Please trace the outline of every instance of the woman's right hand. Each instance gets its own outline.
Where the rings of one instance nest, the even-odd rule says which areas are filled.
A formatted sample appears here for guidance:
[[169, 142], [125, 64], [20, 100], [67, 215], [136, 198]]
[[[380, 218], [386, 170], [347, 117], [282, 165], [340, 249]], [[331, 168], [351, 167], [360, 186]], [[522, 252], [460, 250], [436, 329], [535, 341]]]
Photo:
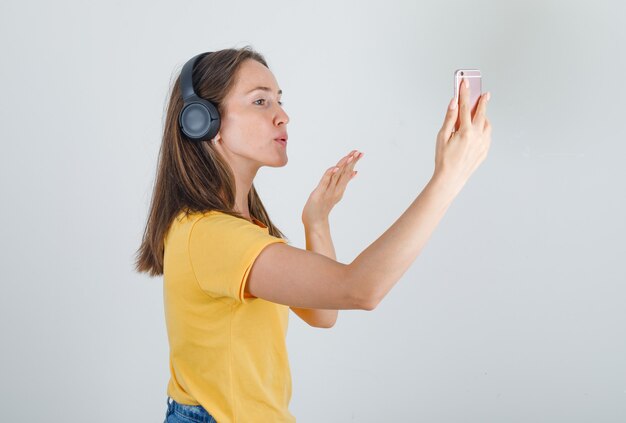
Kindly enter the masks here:
[[[487, 104], [490, 96], [488, 92], [483, 94], [479, 100], [474, 117], [472, 119], [469, 102], [470, 96], [470, 88], [465, 87], [465, 78], [461, 83], [459, 106], [453, 98], [447, 111], [443, 125], [437, 135], [434, 177], [442, 178], [455, 189], [455, 194], [459, 192], [471, 175], [486, 158], [491, 142], [491, 125], [486, 116]], [[458, 119], [460, 119], [458, 130], [453, 132]]]

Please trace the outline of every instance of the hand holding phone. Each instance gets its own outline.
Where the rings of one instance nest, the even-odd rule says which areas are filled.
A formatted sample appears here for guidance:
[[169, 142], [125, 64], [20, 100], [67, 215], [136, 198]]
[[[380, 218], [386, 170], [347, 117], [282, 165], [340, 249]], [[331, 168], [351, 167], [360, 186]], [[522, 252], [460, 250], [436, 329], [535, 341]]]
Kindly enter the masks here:
[[[491, 125], [487, 117], [487, 103], [491, 94], [480, 95], [481, 87], [474, 81], [475, 91], [471, 92], [472, 82], [467, 86], [460, 84], [461, 80], [471, 81], [471, 78], [464, 79], [467, 75], [467, 70], [455, 71], [455, 97], [450, 101], [442, 128], [437, 135], [437, 139], [435, 159], [435, 168], [433, 179], [444, 182], [441, 186], [453, 197], [457, 195], [471, 175], [487, 156], [491, 141]], [[459, 76], [457, 84], [456, 76], [458, 71]]]
[[[470, 114], [472, 118], [474, 117], [480, 96], [482, 95], [482, 80], [481, 71], [477, 69], [457, 69], [454, 73], [454, 94], [457, 108], [459, 104], [460, 82], [465, 79], [469, 82], [470, 96]], [[459, 127], [460, 123], [458, 120], [455, 125], [455, 132]]]

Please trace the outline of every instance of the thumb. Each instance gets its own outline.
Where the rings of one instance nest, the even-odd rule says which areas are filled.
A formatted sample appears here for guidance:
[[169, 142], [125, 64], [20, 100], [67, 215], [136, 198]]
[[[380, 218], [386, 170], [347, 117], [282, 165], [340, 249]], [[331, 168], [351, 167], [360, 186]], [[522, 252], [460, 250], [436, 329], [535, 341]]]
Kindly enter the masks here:
[[337, 166], [333, 166], [326, 170], [319, 184], [320, 187], [327, 188], [330, 183], [331, 179], [331, 178], [335, 172], [332, 171], [339, 168]]
[[457, 120], [458, 114], [458, 110], [459, 108], [457, 103], [456, 98], [453, 98], [449, 104], [446, 113], [443, 125], [441, 129], [441, 133], [443, 134], [446, 141], [450, 138], [451, 134]]

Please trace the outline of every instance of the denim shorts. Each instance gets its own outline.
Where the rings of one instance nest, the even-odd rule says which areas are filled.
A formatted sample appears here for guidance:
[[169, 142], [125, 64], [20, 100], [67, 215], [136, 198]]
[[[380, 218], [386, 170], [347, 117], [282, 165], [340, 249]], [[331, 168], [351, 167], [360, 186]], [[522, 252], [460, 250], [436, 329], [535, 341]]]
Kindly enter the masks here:
[[168, 396], [167, 399], [167, 409], [165, 423], [217, 423], [215, 419], [200, 405], [187, 405], [178, 403]]

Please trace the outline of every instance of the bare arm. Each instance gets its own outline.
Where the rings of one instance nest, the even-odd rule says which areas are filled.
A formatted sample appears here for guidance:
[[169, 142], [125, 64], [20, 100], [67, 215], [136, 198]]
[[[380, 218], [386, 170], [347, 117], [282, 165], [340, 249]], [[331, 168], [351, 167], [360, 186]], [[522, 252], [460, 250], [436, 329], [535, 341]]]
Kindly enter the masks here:
[[444, 176], [435, 176], [411, 205], [389, 229], [368, 247], [350, 265], [343, 264], [315, 252], [303, 250], [281, 243], [269, 244], [258, 256], [250, 272], [245, 289], [255, 296], [292, 307], [336, 310], [345, 309], [358, 309], [373, 310], [384, 296], [402, 276], [426, 243], [452, 201], [454, 191]]
[[[392, 226], [349, 265], [349, 273], [354, 280], [359, 281], [371, 302], [366, 308], [373, 309], [381, 301], [405, 272], [420, 252], [454, 199], [471, 175], [486, 157], [491, 141], [491, 126], [486, 117], [486, 109], [489, 93], [482, 95], [473, 118], [470, 111], [468, 85], [462, 84], [460, 96], [460, 106], [456, 107], [453, 100], [448, 108], [443, 126], [438, 134], [437, 139], [434, 175], [425, 188], [409, 207]], [[452, 132], [458, 117], [460, 121], [459, 131]]]
[[[316, 252], [332, 259], [336, 261], [336, 255], [331, 235], [329, 221], [321, 221], [318, 225], [310, 226], [305, 226], [306, 248], [307, 250]], [[338, 315], [338, 310], [318, 309], [291, 307], [292, 310], [303, 320], [313, 327], [328, 328], [333, 327], [336, 322]]]
[[[423, 248], [453, 200], [474, 171], [486, 157], [491, 141], [491, 126], [486, 117], [486, 95], [481, 96], [474, 118], [470, 116], [469, 88], [462, 83], [459, 108], [452, 101], [447, 111], [443, 126], [437, 136], [435, 171], [432, 178], [420, 194], [394, 224], [360, 254], [348, 266], [321, 255], [279, 243], [270, 244], [259, 254], [250, 272], [245, 289], [254, 295], [271, 301], [296, 307], [326, 309], [374, 309], [405, 272]], [[452, 132], [458, 116], [460, 120], [459, 131]]]
[[365, 307], [369, 310], [374, 309], [377, 305], [399, 280], [420, 253], [452, 202], [453, 198], [453, 192], [444, 178], [434, 176], [406, 211], [395, 221], [393, 225], [349, 264], [349, 275], [362, 290], [366, 291], [369, 302]]

